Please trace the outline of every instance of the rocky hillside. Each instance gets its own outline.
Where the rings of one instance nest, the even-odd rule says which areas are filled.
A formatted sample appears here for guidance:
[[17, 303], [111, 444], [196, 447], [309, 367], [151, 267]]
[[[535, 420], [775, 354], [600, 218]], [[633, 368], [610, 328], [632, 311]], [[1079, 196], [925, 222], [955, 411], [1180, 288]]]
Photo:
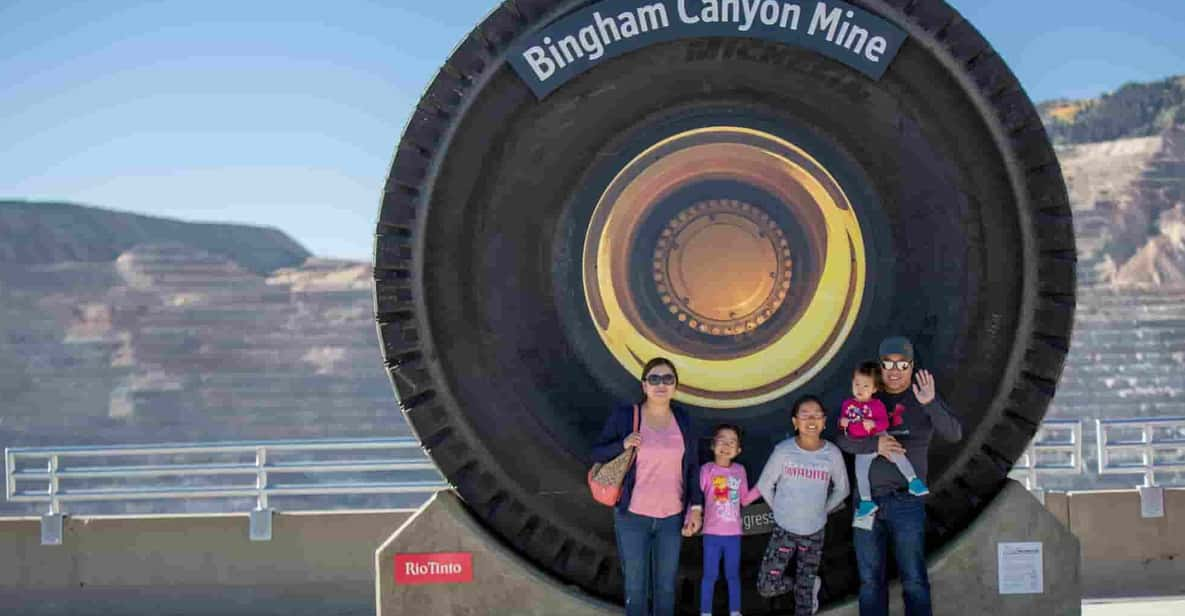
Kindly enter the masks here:
[[72, 204], [0, 200], [0, 263], [9, 264], [42, 265], [71, 262], [88, 263], [110, 262], [135, 245], [150, 242], [176, 242], [223, 257], [254, 273], [263, 275], [278, 268], [297, 266], [310, 256], [307, 250], [283, 233], [275, 229], [229, 224], [196, 223], [118, 212]]
[[1185, 203], [1185, 124], [1169, 127], [1159, 135], [1059, 147], [1058, 153], [1070, 192], [1078, 233], [1080, 282], [1087, 286], [1104, 283], [1120, 287], [1151, 286], [1185, 283], [1180, 276], [1185, 260], [1181, 245]]
[[[1049, 417], [1089, 419], [1185, 416], [1185, 111], [1185, 78], [1175, 78], [1152, 84], [1131, 84], [1093, 101], [1062, 101], [1041, 106], [1051, 133], [1059, 141], [1058, 152], [1074, 210], [1079, 262], [1078, 310], [1067, 364]], [[1047, 477], [1044, 484], [1054, 488], [1084, 488], [1139, 485], [1140, 475], [1099, 477], [1095, 472], [1094, 426], [1088, 422], [1086, 432], [1088, 472], [1084, 477]]]
[[297, 267], [280, 269], [267, 276], [256, 275], [223, 257], [174, 243], [137, 245], [110, 262], [16, 266], [0, 263], [0, 393], [6, 401], [0, 412], [0, 442], [9, 445], [283, 438], [407, 433], [382, 367], [374, 330], [367, 264], [311, 259]]
[[[306, 258], [304, 249], [279, 232], [226, 225], [197, 225], [74, 208], [88, 223], [70, 222], [57, 210], [57, 244], [37, 251], [33, 242], [10, 237], [17, 214], [0, 215], [7, 228], [0, 237], [0, 346], [0, 446], [74, 445], [336, 437], [397, 436], [409, 434], [383, 369], [374, 327], [368, 263]], [[65, 230], [88, 226], [94, 220], [104, 226], [71, 240]], [[148, 243], [132, 243], [137, 234], [161, 231]], [[0, 501], [0, 512], [20, 510]], [[37, 233], [53, 227], [42, 220]]]

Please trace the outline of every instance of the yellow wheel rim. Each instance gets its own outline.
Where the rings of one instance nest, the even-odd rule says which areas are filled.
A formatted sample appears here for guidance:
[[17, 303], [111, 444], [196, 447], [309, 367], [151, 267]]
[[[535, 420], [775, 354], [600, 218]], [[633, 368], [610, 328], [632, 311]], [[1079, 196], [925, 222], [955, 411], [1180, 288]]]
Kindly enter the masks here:
[[[637, 375], [648, 358], [665, 355], [677, 364], [681, 379], [677, 400], [718, 409], [740, 408], [774, 400], [795, 390], [824, 368], [845, 342], [858, 315], [866, 279], [866, 247], [855, 211], [836, 179], [804, 149], [773, 135], [748, 128], [717, 126], [686, 131], [663, 140], [636, 156], [612, 180], [597, 202], [584, 243], [583, 282], [589, 313], [606, 348], [627, 371]], [[736, 199], [691, 200], [669, 216], [653, 245], [639, 245], [639, 231], [663, 200], [696, 182], [727, 181], [750, 186], [774, 197], [781, 212]], [[661, 316], [646, 316], [638, 284], [661, 299]], [[643, 250], [652, 270], [640, 278], [631, 266]], [[793, 239], [779, 220], [792, 220], [802, 230]], [[795, 274], [794, 264], [799, 260], [815, 264]]]

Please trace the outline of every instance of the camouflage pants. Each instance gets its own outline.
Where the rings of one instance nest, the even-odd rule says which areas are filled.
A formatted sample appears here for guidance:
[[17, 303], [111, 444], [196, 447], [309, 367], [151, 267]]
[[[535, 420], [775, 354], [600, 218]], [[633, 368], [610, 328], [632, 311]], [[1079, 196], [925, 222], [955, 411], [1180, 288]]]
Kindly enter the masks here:
[[[760, 595], [767, 598], [795, 591], [795, 616], [808, 616], [814, 613], [816, 606], [816, 587], [817, 573], [823, 550], [824, 530], [805, 536], [790, 533], [775, 525], [760, 567], [757, 587]], [[793, 575], [788, 574], [793, 562]]]

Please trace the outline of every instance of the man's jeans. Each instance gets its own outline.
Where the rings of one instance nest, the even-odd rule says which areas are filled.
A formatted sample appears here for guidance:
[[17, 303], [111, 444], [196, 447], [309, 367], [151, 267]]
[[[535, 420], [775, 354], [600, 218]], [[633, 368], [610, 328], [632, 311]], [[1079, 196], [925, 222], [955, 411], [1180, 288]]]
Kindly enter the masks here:
[[874, 495], [873, 499], [879, 507], [872, 530], [855, 529], [853, 538], [861, 583], [859, 596], [860, 616], [884, 616], [888, 614], [888, 588], [886, 573], [888, 547], [891, 542], [900, 574], [906, 616], [931, 616], [931, 597], [925, 558], [925, 511], [923, 499], [902, 491], [879, 496]]
[[[675, 589], [682, 538], [683, 516], [679, 514], [665, 518], [654, 518], [615, 510], [615, 534], [624, 575], [627, 616], [669, 616], [674, 615]], [[649, 600], [653, 599], [653, 611], [648, 608]]]

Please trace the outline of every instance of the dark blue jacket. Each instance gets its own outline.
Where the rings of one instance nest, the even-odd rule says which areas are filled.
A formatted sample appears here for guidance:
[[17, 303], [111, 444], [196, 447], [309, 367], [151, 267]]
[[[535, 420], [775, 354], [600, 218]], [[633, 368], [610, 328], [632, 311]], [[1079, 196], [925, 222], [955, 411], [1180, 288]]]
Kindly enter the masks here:
[[[673, 405], [672, 410], [684, 440], [683, 472], [684, 490], [683, 488], [684, 514], [693, 505], [702, 506], [704, 502], [703, 492], [699, 487], [699, 434], [694, 432], [689, 415], [682, 408]], [[624, 452], [623, 440], [633, 431], [633, 405], [625, 405], [617, 408], [612, 412], [606, 422], [599, 438], [592, 450], [593, 462], [607, 462]], [[624, 478], [621, 496], [616, 507], [619, 512], [626, 512], [630, 504], [636, 477], [635, 465], [631, 465]], [[639, 406], [639, 423], [643, 412]]]

